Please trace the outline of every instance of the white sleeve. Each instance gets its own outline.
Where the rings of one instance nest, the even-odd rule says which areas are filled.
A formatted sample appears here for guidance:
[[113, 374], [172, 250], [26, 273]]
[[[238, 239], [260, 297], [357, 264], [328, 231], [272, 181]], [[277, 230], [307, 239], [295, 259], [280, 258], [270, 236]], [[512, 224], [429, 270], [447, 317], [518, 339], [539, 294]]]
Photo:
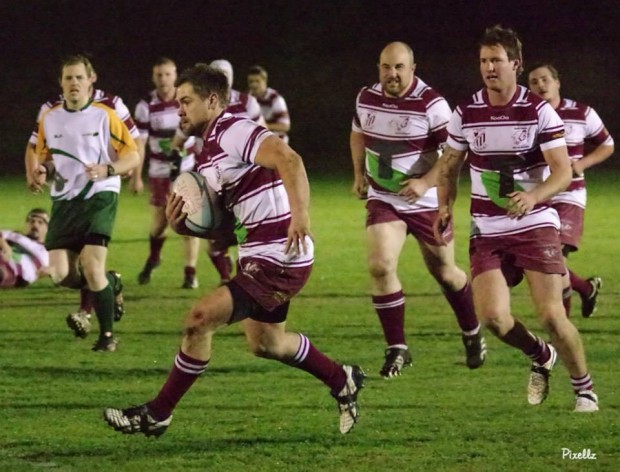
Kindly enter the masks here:
[[244, 119], [237, 122], [232, 125], [220, 135], [218, 143], [227, 155], [240, 160], [244, 162], [253, 163], [257, 152], [260, 146], [265, 139], [270, 136], [275, 136], [273, 133], [254, 122], [248, 119]]

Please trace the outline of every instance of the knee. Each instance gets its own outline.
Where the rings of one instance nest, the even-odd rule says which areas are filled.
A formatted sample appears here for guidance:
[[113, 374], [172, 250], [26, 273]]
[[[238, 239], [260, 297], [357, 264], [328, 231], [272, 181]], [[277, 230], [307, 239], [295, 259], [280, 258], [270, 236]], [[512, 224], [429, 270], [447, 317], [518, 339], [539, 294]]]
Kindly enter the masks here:
[[503, 316], [498, 312], [488, 312], [482, 313], [479, 316], [481, 323], [491, 332], [497, 337], [501, 337], [507, 334], [512, 328], [512, 324], [509, 320], [509, 317]]
[[561, 305], [556, 307], [547, 307], [539, 312], [539, 318], [544, 329], [549, 333], [558, 333], [562, 331], [563, 327], [566, 323], [571, 323], [567, 320], [565, 309]]
[[188, 337], [203, 336], [210, 332], [214, 332], [217, 328], [216, 324], [208, 309], [203, 308], [199, 306], [194, 306], [190, 311], [186, 319], [184, 333]]
[[76, 277], [69, 273], [69, 269], [62, 269], [52, 266], [50, 270], [50, 276], [54, 284], [54, 285], [69, 288], [78, 288], [79, 283], [76, 279]]
[[463, 271], [455, 265], [442, 265], [440, 266], [429, 269], [431, 273], [443, 290], [453, 292], [461, 290], [467, 282], [467, 276], [464, 271]]
[[368, 261], [368, 267], [371, 277], [378, 279], [379, 278], [383, 278], [395, 272], [396, 264], [392, 261], [383, 257], [370, 257]]

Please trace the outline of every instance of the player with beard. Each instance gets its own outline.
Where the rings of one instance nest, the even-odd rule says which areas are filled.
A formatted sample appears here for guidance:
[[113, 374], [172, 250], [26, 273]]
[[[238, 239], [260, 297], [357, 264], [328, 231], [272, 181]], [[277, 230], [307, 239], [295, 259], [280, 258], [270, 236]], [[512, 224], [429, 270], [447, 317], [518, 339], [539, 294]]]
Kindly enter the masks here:
[[[223, 72], [203, 64], [198, 64], [182, 73], [177, 82], [177, 98], [180, 104], [181, 125], [185, 133], [203, 136], [204, 146], [197, 159], [197, 168], [214, 190], [220, 193], [226, 208], [233, 213], [239, 225], [239, 270], [232, 280], [199, 299], [187, 315], [181, 346], [167, 380], [157, 396], [146, 404], [125, 409], [109, 408], [104, 410], [104, 420], [116, 430], [128, 434], [140, 433], [158, 436], [164, 433], [171, 421], [174, 408], [208, 366], [212, 355], [212, 341], [217, 330], [235, 322], [242, 322], [248, 344], [254, 355], [279, 361], [312, 374], [328, 386], [338, 405], [341, 433], [348, 433], [357, 421], [359, 413], [357, 398], [365, 377], [361, 367], [338, 364], [316, 349], [306, 336], [285, 330], [290, 301], [303, 287], [308, 279], [313, 263], [313, 246], [309, 226], [309, 185], [301, 157], [273, 133], [246, 118], [235, 117], [225, 111], [228, 101], [228, 85]], [[191, 232], [185, 224], [187, 214], [182, 213], [183, 199], [174, 193], [167, 204], [166, 213], [171, 226], [179, 233], [200, 236]]]

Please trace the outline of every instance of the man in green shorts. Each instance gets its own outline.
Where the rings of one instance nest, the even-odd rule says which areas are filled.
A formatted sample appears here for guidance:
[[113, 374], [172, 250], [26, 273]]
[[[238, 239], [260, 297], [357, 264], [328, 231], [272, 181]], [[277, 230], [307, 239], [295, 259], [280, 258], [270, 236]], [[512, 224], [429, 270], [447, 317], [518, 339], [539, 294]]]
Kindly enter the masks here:
[[[100, 325], [100, 334], [93, 351], [115, 351], [117, 343], [112, 333], [113, 320], [120, 317], [123, 312], [120, 275], [112, 271], [106, 272], [107, 247], [110, 240], [116, 214], [121, 175], [135, 168], [139, 161], [136, 145], [127, 128], [110, 107], [92, 100], [90, 92], [94, 77], [92, 65], [86, 57], [77, 54], [63, 60], [60, 79], [64, 100], [41, 116], [37, 143], [34, 155], [26, 167], [31, 174], [29, 184], [31, 191], [40, 192], [45, 184], [48, 167], [45, 160], [53, 160], [54, 176], [51, 186], [52, 208], [49, 228], [45, 243], [50, 255], [50, 275], [56, 284], [77, 289], [86, 285], [93, 292], [95, 312]], [[88, 318], [71, 314], [66, 321], [77, 337], [85, 337], [91, 328]]]

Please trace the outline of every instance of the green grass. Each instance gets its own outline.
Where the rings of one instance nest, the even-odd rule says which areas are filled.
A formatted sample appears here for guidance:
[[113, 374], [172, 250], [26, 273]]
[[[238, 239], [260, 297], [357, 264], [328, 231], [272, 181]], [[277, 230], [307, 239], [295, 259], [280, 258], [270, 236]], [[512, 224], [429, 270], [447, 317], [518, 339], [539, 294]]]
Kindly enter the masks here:
[[[572, 414], [574, 401], [566, 371], [558, 366], [551, 380], [552, 394], [541, 407], [529, 407], [525, 394], [529, 365], [522, 355], [488, 335], [489, 357], [483, 368], [471, 372], [464, 366], [461, 340], [447, 304], [424, 269], [414, 241], [408, 243], [401, 259], [400, 273], [407, 296], [407, 335], [414, 354], [414, 365], [399, 378], [387, 382], [378, 377], [384, 346], [369, 296], [369, 283], [365, 265], [364, 208], [349, 192], [349, 179], [312, 179], [312, 228], [316, 241], [316, 265], [309, 284], [292, 305], [288, 327], [305, 333], [317, 347], [338, 360], [362, 364], [369, 376], [360, 398], [362, 417], [352, 433], [343, 437], [338, 431], [335, 404], [322, 384], [301, 371], [249, 355], [237, 325], [217, 334], [211, 367], [181, 402], [169, 431], [158, 440], [120, 435], [107, 428], [101, 419], [102, 407], [138, 404], [154, 396], [165, 379], [179, 344], [182, 319], [195, 298], [218, 284], [215, 272], [203, 253], [199, 265], [200, 288], [196, 291], [181, 290], [182, 266], [180, 237], [171, 235], [163, 251], [164, 262], [148, 286], [138, 286], [135, 280], [147, 254], [149, 218], [147, 199], [123, 193], [108, 265], [124, 274], [127, 315], [116, 327], [122, 343], [115, 354], [95, 354], [89, 350], [94, 339], [75, 340], [64, 324], [65, 314], [76, 308], [77, 293], [52, 287], [47, 279], [25, 290], [0, 291], [0, 402], [3, 420], [0, 429], [0, 471], [60, 470], [65, 471], [285, 471], [535, 471], [620, 470], [620, 378], [618, 374], [619, 296], [620, 269], [616, 250], [618, 203], [614, 174], [591, 177], [586, 235], [581, 251], [572, 258], [571, 267], [583, 275], [599, 274], [606, 280], [597, 314], [587, 321], [579, 316], [580, 301], [575, 296], [573, 321], [582, 332], [602, 409], [595, 415]], [[20, 228], [26, 211], [33, 206], [49, 206], [48, 197], [28, 195], [20, 179], [0, 181], [3, 204], [1, 227]], [[457, 210], [457, 260], [467, 268], [467, 189], [463, 187]], [[514, 290], [513, 308], [531, 329], [541, 334], [523, 286]], [[562, 448], [592, 450], [597, 460], [562, 460]]]

